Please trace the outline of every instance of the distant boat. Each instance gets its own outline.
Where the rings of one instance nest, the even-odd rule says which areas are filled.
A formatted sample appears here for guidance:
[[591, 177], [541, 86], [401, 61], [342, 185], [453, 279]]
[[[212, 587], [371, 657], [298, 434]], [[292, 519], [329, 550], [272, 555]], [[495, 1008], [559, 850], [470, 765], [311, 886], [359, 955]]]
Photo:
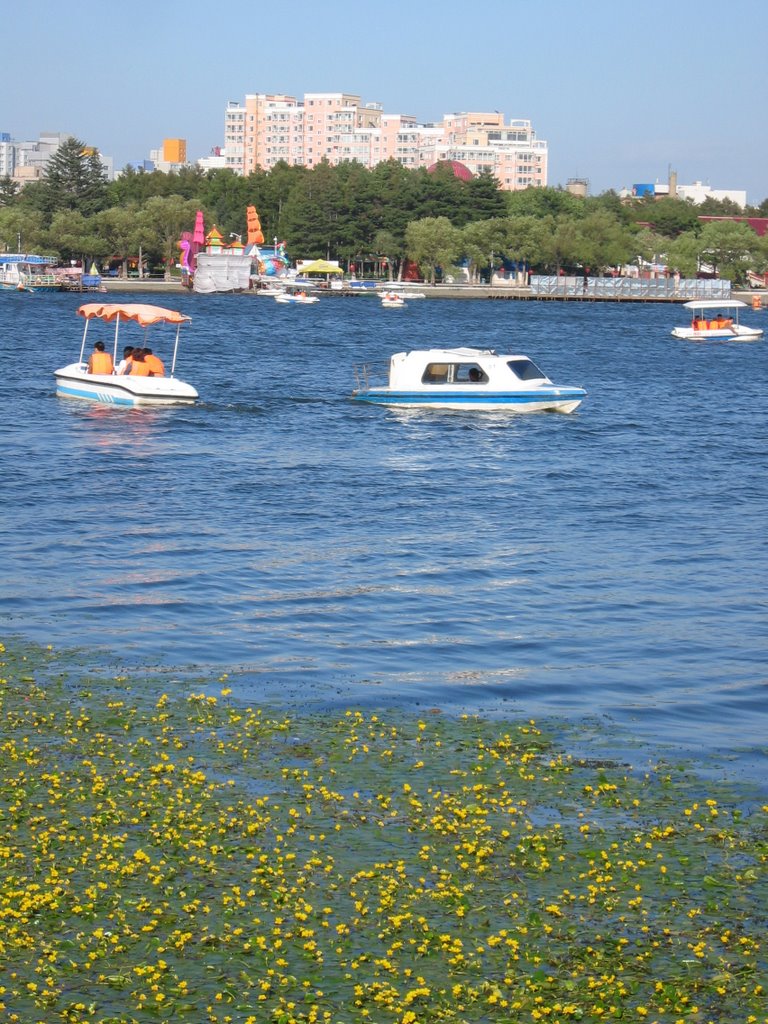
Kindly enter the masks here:
[[56, 258], [31, 254], [7, 254], [0, 254], [0, 286], [4, 290], [15, 290], [24, 292], [45, 291], [59, 291], [62, 287], [62, 280], [53, 273], [52, 268], [56, 262]]
[[702, 341], [715, 340], [744, 341], [757, 340], [763, 336], [763, 329], [740, 324], [739, 317], [741, 309], [747, 308], [746, 303], [739, 300], [693, 300], [683, 304], [683, 308], [691, 311], [691, 324], [687, 327], [674, 327], [671, 333], [674, 337], [685, 340]]

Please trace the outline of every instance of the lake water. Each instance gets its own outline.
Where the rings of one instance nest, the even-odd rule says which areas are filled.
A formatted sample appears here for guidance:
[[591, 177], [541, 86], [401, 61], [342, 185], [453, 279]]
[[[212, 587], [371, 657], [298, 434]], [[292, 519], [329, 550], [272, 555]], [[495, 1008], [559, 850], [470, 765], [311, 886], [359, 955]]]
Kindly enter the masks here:
[[[151, 301], [181, 309], [193, 318], [183, 335], [177, 374], [197, 386], [202, 400], [192, 408], [127, 411], [55, 397], [53, 370], [78, 356], [83, 321], [73, 313], [87, 296], [0, 294], [2, 523], [0, 527], [0, 622], [5, 632], [59, 647], [87, 647], [96, 658], [169, 671], [231, 673], [234, 692], [250, 701], [288, 699], [305, 704], [384, 704], [597, 723], [604, 731], [707, 754], [738, 750], [754, 766], [765, 755], [768, 720], [766, 656], [767, 342], [691, 344], [669, 337], [686, 312], [666, 305], [420, 300], [401, 310], [382, 310], [375, 298], [326, 296], [312, 307], [283, 306], [255, 296], [156, 295]], [[473, 344], [530, 355], [556, 383], [584, 385], [589, 397], [572, 416], [389, 410], [350, 401], [354, 363], [386, 360], [393, 351], [433, 345]], [[767, 315], [745, 311], [745, 323]], [[158, 333], [152, 347], [166, 356]]]

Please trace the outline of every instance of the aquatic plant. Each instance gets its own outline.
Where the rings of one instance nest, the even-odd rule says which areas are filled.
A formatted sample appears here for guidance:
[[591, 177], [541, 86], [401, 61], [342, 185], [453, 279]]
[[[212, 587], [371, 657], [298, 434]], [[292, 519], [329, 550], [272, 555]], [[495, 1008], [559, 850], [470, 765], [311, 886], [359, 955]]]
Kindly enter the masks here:
[[24, 1024], [181, 1022], [307, 1024], [548, 1021], [765, 1022], [768, 805], [675, 767], [572, 757], [536, 724], [352, 709], [340, 714], [308, 714], [246, 705], [234, 698], [226, 676], [189, 689], [181, 680], [86, 671], [61, 654], [15, 643], [0, 649], [0, 1021]]

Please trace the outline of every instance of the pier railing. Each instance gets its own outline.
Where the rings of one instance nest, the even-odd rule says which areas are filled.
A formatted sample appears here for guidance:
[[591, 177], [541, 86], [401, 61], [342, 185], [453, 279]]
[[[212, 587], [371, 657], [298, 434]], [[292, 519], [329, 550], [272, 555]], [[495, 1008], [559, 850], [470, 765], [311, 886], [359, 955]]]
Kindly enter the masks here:
[[702, 279], [676, 279], [670, 278], [646, 279], [619, 277], [581, 277], [532, 275], [530, 285], [533, 295], [557, 297], [616, 299], [676, 300], [685, 301], [696, 299], [724, 300], [731, 296], [731, 282], [726, 280]]

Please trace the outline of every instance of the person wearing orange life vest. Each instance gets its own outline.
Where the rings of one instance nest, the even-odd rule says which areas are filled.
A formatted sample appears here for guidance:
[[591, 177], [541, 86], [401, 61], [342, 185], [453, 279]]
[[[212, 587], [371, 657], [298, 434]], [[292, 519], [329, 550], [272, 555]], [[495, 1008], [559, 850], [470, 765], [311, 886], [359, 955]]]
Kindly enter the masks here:
[[94, 350], [89, 358], [87, 366], [87, 373], [92, 374], [107, 375], [111, 375], [114, 369], [112, 357], [110, 353], [106, 352], [104, 342], [97, 340], [94, 344]]
[[144, 348], [143, 351], [144, 357], [144, 361], [149, 367], [152, 375], [161, 377], [165, 376], [165, 370], [163, 362], [148, 348]]
[[145, 362], [143, 349], [135, 348], [131, 356], [130, 368], [127, 372], [133, 376], [154, 376], [148, 364]]

